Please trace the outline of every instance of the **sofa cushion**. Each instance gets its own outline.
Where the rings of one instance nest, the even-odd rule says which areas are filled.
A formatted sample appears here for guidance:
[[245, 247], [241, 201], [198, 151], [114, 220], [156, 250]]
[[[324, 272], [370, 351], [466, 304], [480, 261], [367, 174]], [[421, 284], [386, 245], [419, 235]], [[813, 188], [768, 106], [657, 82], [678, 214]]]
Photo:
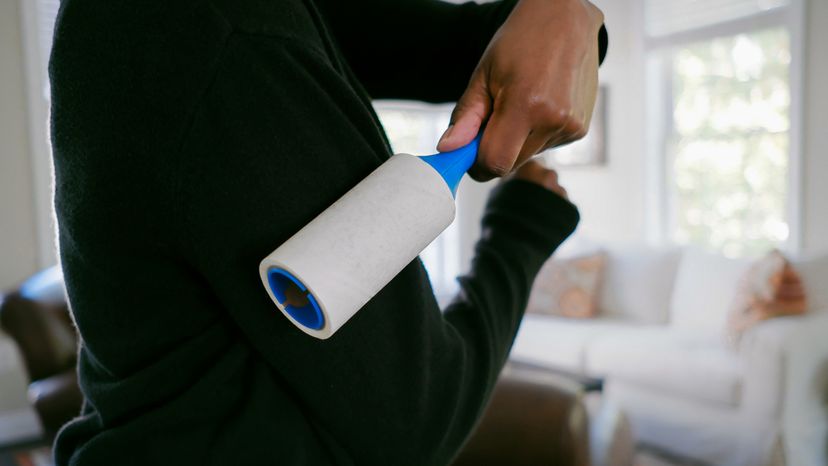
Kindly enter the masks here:
[[547, 315], [527, 314], [524, 318], [512, 348], [510, 356], [513, 360], [576, 372], [580, 374], [584, 374], [584, 357], [586, 349], [592, 342], [604, 337], [635, 328], [632, 324], [604, 318], [587, 320], [577, 320]]
[[720, 338], [666, 329], [640, 328], [607, 336], [591, 343], [586, 354], [586, 369], [588, 374], [596, 376], [607, 376], [681, 397], [732, 406], [738, 406], [740, 400], [742, 376], [741, 362], [737, 354]]
[[678, 268], [670, 306], [670, 322], [672, 327], [681, 330], [714, 334], [724, 337], [728, 311], [734, 299], [739, 281], [750, 265], [750, 259], [732, 259], [716, 254], [708, 253], [696, 248], [688, 248], [682, 256]]
[[773, 250], [752, 264], [739, 283], [728, 320], [728, 335], [734, 342], [738, 342], [745, 331], [764, 320], [778, 317], [803, 314], [806, 310], [806, 299], [800, 275], [792, 266], [787, 258], [779, 250]]
[[666, 323], [668, 319], [668, 313], [675, 275], [681, 252], [679, 248], [655, 248], [644, 246], [611, 247], [608, 251], [608, 257], [602, 285], [599, 305], [601, 315], [626, 319], [637, 322], [653, 324]]
[[554, 256], [546, 261], [535, 279], [529, 299], [526, 312], [555, 315], [572, 318], [594, 318], [597, 308], [598, 291], [606, 260], [606, 255], [602, 252], [594, 253], [568, 259], [560, 259]]

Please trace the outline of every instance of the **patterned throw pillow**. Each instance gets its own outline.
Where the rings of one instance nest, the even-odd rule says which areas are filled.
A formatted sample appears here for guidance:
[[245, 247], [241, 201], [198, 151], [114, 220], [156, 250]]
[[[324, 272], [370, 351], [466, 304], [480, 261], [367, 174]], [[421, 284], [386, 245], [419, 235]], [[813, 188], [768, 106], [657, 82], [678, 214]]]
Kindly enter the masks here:
[[574, 318], [587, 318], [594, 317], [597, 313], [597, 300], [600, 282], [605, 266], [606, 258], [604, 252], [598, 252], [593, 254], [562, 260], [553, 257], [546, 261], [535, 279], [526, 312], [555, 315]]
[[734, 342], [739, 340], [743, 332], [760, 321], [780, 316], [804, 314], [808, 306], [801, 278], [781, 252], [777, 250], [773, 250], [753, 264], [740, 280], [728, 321], [728, 333]]

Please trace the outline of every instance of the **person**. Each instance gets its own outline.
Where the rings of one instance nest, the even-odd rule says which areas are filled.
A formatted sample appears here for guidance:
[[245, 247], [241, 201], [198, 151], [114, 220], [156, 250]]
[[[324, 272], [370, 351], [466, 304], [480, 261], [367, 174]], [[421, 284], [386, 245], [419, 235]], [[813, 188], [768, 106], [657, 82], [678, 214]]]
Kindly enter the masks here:
[[[528, 0], [456, 5], [433, 0], [232, 0], [61, 1], [50, 62], [52, 135], [59, 251], [73, 317], [80, 336], [78, 376], [85, 399], [81, 414], [60, 430], [53, 447], [57, 465], [330, 465], [442, 465], [451, 462], [479, 418], [518, 327], [532, 281], [544, 260], [574, 230], [579, 212], [564, 197], [553, 173], [528, 160], [537, 151], [582, 137], [588, 125], [596, 92], [597, 68], [607, 46], [601, 12], [585, 0]], [[392, 152], [370, 103], [373, 97], [458, 102], [439, 150], [461, 147], [482, 130], [480, 152], [470, 174], [478, 181], [517, 172], [493, 189], [482, 219], [483, 232], [469, 273], [458, 279], [462, 289], [447, 308], [439, 309], [421, 261], [416, 259], [328, 341], [307, 337], [276, 310], [259, 280], [258, 262], [383, 162]]]

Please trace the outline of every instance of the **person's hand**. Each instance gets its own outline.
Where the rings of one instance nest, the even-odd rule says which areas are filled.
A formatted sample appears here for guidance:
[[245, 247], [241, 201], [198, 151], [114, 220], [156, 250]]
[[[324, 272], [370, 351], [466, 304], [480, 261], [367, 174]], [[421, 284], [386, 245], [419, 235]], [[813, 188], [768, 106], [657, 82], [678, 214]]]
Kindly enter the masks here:
[[568, 194], [565, 188], [560, 185], [558, 179], [558, 175], [555, 170], [547, 168], [540, 162], [534, 159], [530, 159], [524, 163], [506, 179], [523, 179], [540, 185], [547, 189], [556, 193], [565, 199], [568, 199]]
[[508, 18], [491, 40], [471, 78], [469, 85], [454, 109], [449, 127], [437, 145], [440, 152], [453, 150], [468, 144], [485, 124], [477, 160], [468, 174], [479, 182], [507, 174], [537, 152], [580, 139], [586, 134], [591, 118], [597, 90], [599, 55], [598, 35], [603, 22], [603, 12], [586, 0], [520, 0]]

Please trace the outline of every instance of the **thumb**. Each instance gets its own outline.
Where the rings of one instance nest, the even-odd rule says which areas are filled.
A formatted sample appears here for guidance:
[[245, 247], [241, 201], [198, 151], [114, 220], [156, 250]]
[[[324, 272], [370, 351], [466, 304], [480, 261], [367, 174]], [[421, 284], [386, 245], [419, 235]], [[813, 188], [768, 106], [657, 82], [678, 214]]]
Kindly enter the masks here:
[[492, 102], [482, 73], [477, 73], [459, 100], [452, 113], [450, 124], [438, 143], [437, 150], [443, 152], [455, 150], [471, 142], [477, 135], [481, 127], [491, 112]]

